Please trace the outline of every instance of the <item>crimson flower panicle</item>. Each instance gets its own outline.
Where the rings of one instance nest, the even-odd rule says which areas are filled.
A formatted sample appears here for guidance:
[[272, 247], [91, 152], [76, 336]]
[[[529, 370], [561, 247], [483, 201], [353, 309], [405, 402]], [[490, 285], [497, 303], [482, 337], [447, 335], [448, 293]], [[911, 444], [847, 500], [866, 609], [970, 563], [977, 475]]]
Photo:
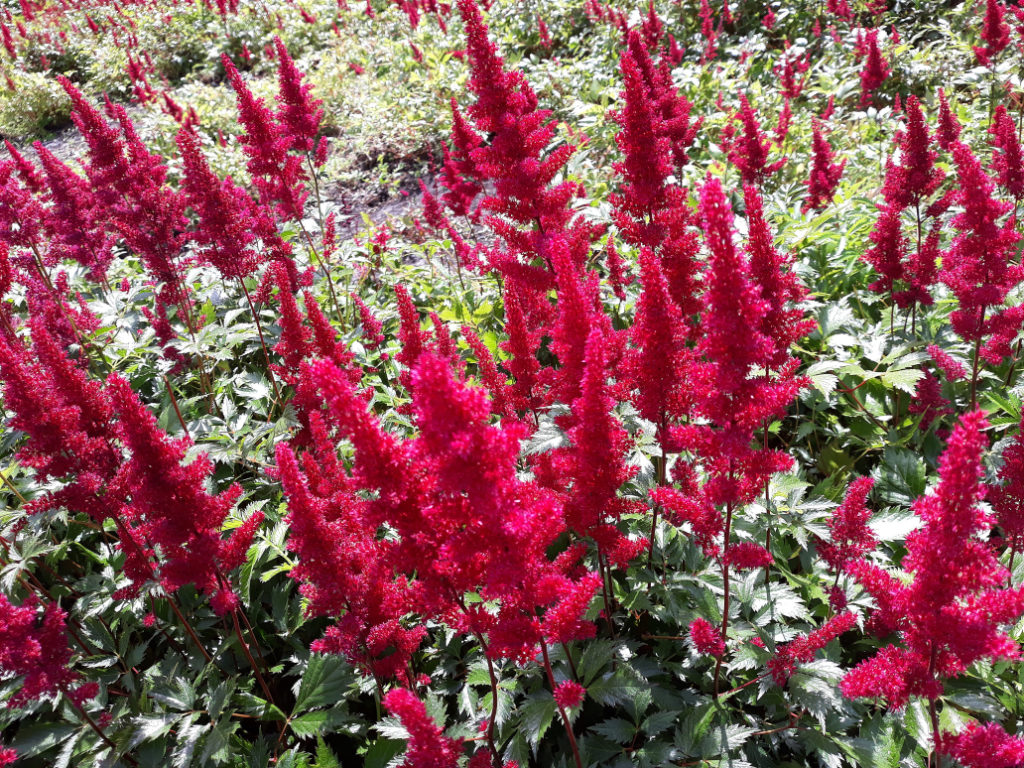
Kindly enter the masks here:
[[691, 640], [698, 653], [720, 658], [725, 654], [726, 644], [718, 629], [701, 616], [690, 623], [689, 632]]

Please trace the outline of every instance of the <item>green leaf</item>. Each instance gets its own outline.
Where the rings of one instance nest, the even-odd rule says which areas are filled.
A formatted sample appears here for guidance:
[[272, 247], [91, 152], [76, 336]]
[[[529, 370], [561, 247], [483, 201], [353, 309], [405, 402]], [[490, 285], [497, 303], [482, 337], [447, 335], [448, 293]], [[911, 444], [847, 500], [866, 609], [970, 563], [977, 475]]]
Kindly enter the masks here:
[[342, 657], [336, 655], [312, 654], [301, 679], [292, 715], [297, 715], [311, 709], [328, 705], [344, 700], [346, 691], [351, 679], [351, 670]]
[[637, 732], [636, 725], [622, 718], [611, 718], [595, 725], [591, 727], [591, 730], [619, 744], [626, 744], [631, 742]]
[[556, 703], [549, 693], [528, 698], [520, 708], [520, 718], [521, 726], [530, 745], [535, 749], [554, 718], [556, 711]]
[[384, 768], [398, 755], [402, 753], [407, 743], [403, 740], [393, 739], [379, 739], [371, 744], [366, 752], [364, 763], [364, 768]]

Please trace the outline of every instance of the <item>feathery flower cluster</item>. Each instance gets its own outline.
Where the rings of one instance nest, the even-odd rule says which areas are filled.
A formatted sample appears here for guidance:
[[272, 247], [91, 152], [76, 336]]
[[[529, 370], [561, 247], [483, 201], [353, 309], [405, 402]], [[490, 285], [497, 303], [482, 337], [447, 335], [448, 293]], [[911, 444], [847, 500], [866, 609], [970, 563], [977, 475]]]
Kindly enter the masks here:
[[998, 220], [1013, 207], [993, 197], [994, 185], [971, 150], [961, 143], [954, 143], [952, 150], [960, 181], [955, 200], [964, 208], [951, 221], [957, 233], [949, 249], [944, 254], [939, 279], [953, 291], [959, 304], [950, 317], [953, 330], [965, 341], [984, 341], [980, 355], [991, 364], [998, 365], [1010, 352], [1010, 345], [1024, 321], [1020, 307], [1000, 308], [1010, 291], [1024, 279], [1024, 267], [1012, 263], [1011, 254], [1019, 238], [1014, 228], [1012, 220], [1001, 226]]
[[[309, 137], [304, 125], [300, 126], [300, 133], [293, 137], [291, 122], [301, 122], [301, 118], [292, 111], [297, 95], [291, 92], [286, 96], [292, 104], [285, 103], [281, 115], [291, 121], [284, 129], [263, 100], [254, 95], [227, 54], [223, 54], [221, 59], [229, 82], [236, 94], [239, 119], [245, 130], [240, 138], [248, 161], [247, 166], [263, 204], [274, 207], [286, 219], [301, 219], [304, 203], [308, 194], [304, 184], [306, 177], [300, 156], [289, 151], [295, 146], [303, 145]], [[293, 85], [301, 92], [301, 86], [283, 73], [281, 81]], [[302, 94], [303, 103], [309, 105], [306, 94]]]
[[777, 647], [773, 656], [767, 663], [768, 669], [775, 683], [780, 686], [784, 685], [795, 672], [798, 664], [812, 661], [815, 654], [833, 640], [856, 626], [856, 616], [847, 610], [831, 618], [819, 628], [809, 633]]
[[[412, 367], [409, 383], [418, 437], [403, 442], [382, 431], [348, 376], [326, 359], [303, 365], [302, 378], [326, 406], [324, 424], [355, 445], [353, 473], [318, 489], [313, 480], [332, 477], [339, 469], [327, 436], [314, 442], [321, 447], [303, 455], [303, 474], [286, 446], [279, 448], [278, 457], [293, 522], [291, 545], [307, 563], [294, 576], [305, 582], [313, 613], [341, 617], [326, 646], [362, 661], [372, 671], [387, 643], [371, 647], [372, 624], [393, 626], [409, 612], [445, 620], [461, 631], [486, 639], [487, 654], [528, 661], [543, 637], [558, 643], [594, 634], [594, 628], [581, 618], [601, 580], [595, 574], [569, 578], [580, 553], [550, 561], [546, 551], [564, 526], [562, 506], [555, 494], [517, 476], [516, 466], [523, 429], [517, 420], [501, 426], [490, 425], [491, 404], [484, 391], [465, 385], [452, 370], [450, 359], [426, 345], [421, 335], [408, 336], [408, 342], [421, 345], [417, 355], [407, 357]], [[405, 633], [390, 674], [404, 674], [404, 663], [418, 644], [423, 628], [416, 626]], [[467, 609], [462, 596], [473, 591], [498, 604], [495, 613], [478, 604]], [[398, 539], [377, 540], [376, 531], [385, 522], [395, 530]], [[341, 598], [348, 594], [366, 596], [349, 605]], [[303, 552], [319, 553], [313, 560]]]
[[996, 172], [998, 184], [1017, 200], [1024, 198], [1024, 154], [1015, 124], [1005, 106], [1001, 104], [996, 107], [990, 131], [992, 137], [991, 142], [994, 150], [992, 164], [993, 168]]
[[587, 690], [577, 682], [571, 680], [567, 680], [558, 684], [554, 691], [554, 698], [558, 706], [564, 709], [571, 709], [580, 705], [583, 701]]
[[461, 744], [444, 736], [441, 729], [427, 712], [424, 704], [407, 688], [394, 688], [383, 697], [383, 703], [388, 712], [398, 717], [409, 736], [405, 760], [402, 764], [402, 768], [455, 768], [461, 753]]
[[772, 143], [765, 134], [745, 93], [739, 93], [740, 107], [734, 114], [732, 120], [742, 123], [742, 135], [737, 135], [735, 126], [732, 122], [723, 130], [722, 141], [731, 163], [740, 171], [744, 184], [759, 185], [776, 172], [786, 163], [785, 157], [769, 164], [768, 158]]
[[907, 553], [901, 566], [913, 579], [907, 584], [862, 559], [848, 564], [847, 569], [878, 602], [872, 620], [899, 633], [903, 645], [886, 646], [873, 657], [857, 665], [842, 680], [841, 689], [847, 697], [885, 698], [890, 707], [899, 708], [915, 695], [933, 701], [942, 694], [943, 680], [960, 675], [976, 660], [1019, 657], [1018, 645], [1000, 627], [1024, 615], [1024, 588], [1004, 589], [1005, 569], [1000, 566], [991, 547], [980, 537], [990, 528], [991, 520], [977, 505], [984, 495], [982, 453], [987, 443], [982, 431], [988, 426], [980, 410], [965, 414], [956, 426], [939, 463], [939, 483], [932, 493], [915, 501], [913, 509], [924, 525], [907, 536]]
[[813, 134], [812, 145], [813, 158], [810, 176], [807, 182], [808, 193], [803, 205], [803, 211], [821, 211], [831, 202], [846, 165], [845, 159], [837, 163], [832, 162], [834, 158], [834, 152], [823, 130], [821, 121], [813, 118], [812, 123]]
[[861, 86], [861, 99], [860, 103], [862, 107], [872, 106], [874, 100], [874, 93], [891, 74], [891, 70], [888, 62], [880, 51], [878, 43], [878, 29], [872, 29], [867, 31], [864, 37], [865, 64], [860, 74]]
[[954, 735], [947, 733], [942, 735], [938, 748], [939, 752], [950, 755], [966, 768], [1014, 768], [1024, 763], [1024, 739], [1010, 735], [999, 725], [995, 723], [982, 724], [976, 721], [970, 721], [961, 733]]
[[1024, 423], [1014, 438], [1002, 453], [1002, 465], [998, 472], [998, 484], [989, 486], [988, 497], [996, 515], [996, 520], [1004, 538], [1009, 544], [1012, 552], [1018, 552], [1024, 545]]
[[46, 603], [40, 616], [38, 602], [32, 597], [19, 606], [13, 605], [4, 594], [0, 594], [0, 671], [22, 677], [22, 684], [6, 705], [12, 708], [23, 706], [44, 696], [50, 696], [63, 692], [77, 702], [90, 698], [98, 692], [95, 684], [88, 683], [73, 687], [80, 678], [70, 667], [71, 653], [68, 643], [65, 612], [54, 602]]
[[1000, 0], [987, 0], [985, 12], [980, 36], [984, 46], [974, 46], [973, 50], [978, 61], [984, 66], [993, 67], [992, 59], [1008, 46], [1010, 42], [1010, 29], [1005, 20], [1005, 10]]
[[692, 622], [689, 629], [691, 639], [697, 652], [719, 658], [724, 655], [726, 648], [725, 642], [718, 629], [705, 619], [700, 617]]
[[135, 535], [152, 543], [158, 550], [160, 583], [168, 593], [192, 583], [210, 597], [213, 606], [221, 615], [233, 609], [238, 600], [225, 578], [230, 565], [223, 560], [227, 552], [247, 549], [253, 532], [237, 528], [234, 536], [249, 536], [249, 541], [231, 544], [221, 538], [222, 523], [241, 494], [241, 486], [234, 485], [216, 496], [206, 492], [205, 483], [212, 471], [212, 462], [202, 455], [187, 465], [182, 464], [189, 441], [171, 439], [157, 427], [156, 417], [141, 403], [125, 378], [113, 374], [108, 378], [106, 389], [118, 418], [117, 435], [130, 453], [114, 482], [114, 491], [126, 499], [122, 513], [125, 524], [131, 526]]
[[817, 542], [817, 551], [831, 568], [839, 572], [849, 563], [859, 559], [876, 547], [877, 540], [868, 523], [872, 514], [866, 505], [867, 497], [874, 485], [874, 479], [862, 477], [851, 483], [847, 490], [842, 503], [837, 507], [829, 521], [830, 540]]

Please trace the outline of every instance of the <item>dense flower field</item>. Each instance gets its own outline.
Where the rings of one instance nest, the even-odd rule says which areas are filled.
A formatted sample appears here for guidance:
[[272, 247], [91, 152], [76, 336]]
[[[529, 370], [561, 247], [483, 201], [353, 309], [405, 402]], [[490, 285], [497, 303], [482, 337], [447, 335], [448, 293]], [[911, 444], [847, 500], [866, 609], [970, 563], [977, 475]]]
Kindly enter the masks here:
[[284, 1], [3, 0], [0, 115], [0, 521], [0, 766], [472, 767], [761, 766], [1013, 768], [1024, 763], [1024, 440], [1020, 377], [1024, 318], [1024, 150], [1024, 6], [1011, 0], [826, 2], [527, 0]]

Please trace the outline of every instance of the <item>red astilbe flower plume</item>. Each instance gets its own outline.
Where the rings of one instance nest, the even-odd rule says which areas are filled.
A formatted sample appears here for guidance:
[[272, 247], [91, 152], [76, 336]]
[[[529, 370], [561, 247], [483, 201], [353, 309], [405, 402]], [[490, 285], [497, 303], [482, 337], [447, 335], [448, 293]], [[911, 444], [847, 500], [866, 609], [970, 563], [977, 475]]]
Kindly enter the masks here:
[[541, 402], [539, 387], [540, 362], [536, 356], [540, 341], [540, 332], [529, 328], [520, 297], [521, 290], [518, 281], [513, 280], [506, 283], [504, 296], [505, 320], [504, 335], [508, 338], [499, 345], [502, 350], [511, 356], [502, 364], [512, 377], [511, 394], [513, 408], [520, 413], [537, 410]]
[[740, 171], [744, 183], [758, 185], [780, 169], [787, 162], [785, 157], [772, 163], [767, 162], [772, 143], [765, 134], [745, 93], [739, 93], [740, 107], [734, 114], [732, 120], [739, 120], [742, 126], [742, 135], [736, 136], [736, 127], [730, 123], [723, 135], [724, 147], [727, 151], [730, 162]]
[[943, 733], [937, 748], [940, 753], [952, 756], [965, 768], [1016, 768], [1024, 763], [1024, 739], [1010, 735], [995, 723], [982, 724], [972, 720], [961, 733], [955, 735], [948, 733]]
[[451, 149], [446, 143], [442, 143], [443, 162], [440, 185], [447, 190], [442, 197], [445, 204], [455, 215], [477, 217], [473, 204], [482, 191], [482, 185], [475, 180], [477, 173], [472, 158], [474, 150], [483, 144], [483, 139], [467, 122], [453, 97], [451, 103], [453, 119], [451, 135]]
[[874, 550], [877, 545], [877, 539], [869, 525], [871, 513], [866, 504], [867, 497], [874, 485], [874, 479], [862, 476], [849, 485], [842, 503], [836, 508], [828, 522], [830, 541], [818, 541], [816, 547], [818, 553], [834, 571], [842, 571], [846, 564], [860, 559], [866, 554]]
[[497, 415], [515, 418], [515, 412], [512, 404], [513, 396], [506, 376], [499, 371], [490, 350], [473, 329], [464, 325], [461, 329], [462, 336], [475, 354], [477, 361], [477, 374], [481, 382], [490, 394], [492, 402], [492, 412]]
[[105, 233], [100, 205], [89, 184], [55, 156], [49, 149], [37, 142], [34, 146], [40, 158], [43, 174], [47, 182], [49, 206], [44, 223], [48, 240], [45, 261], [55, 263], [69, 257], [88, 268], [90, 278], [96, 281], [104, 280], [113, 256]]
[[833, 164], [834, 152], [824, 133], [821, 122], [815, 118], [812, 122], [813, 133], [812, 146], [812, 165], [809, 178], [807, 182], [808, 192], [802, 207], [803, 212], [823, 210], [832, 200], [846, 165], [846, 159]]
[[87, 513], [96, 523], [102, 523], [117, 511], [102, 490], [111, 480], [120, 464], [120, 451], [111, 439], [110, 424], [114, 414], [101, 386], [88, 378], [84, 370], [70, 361], [50, 332], [48, 323], [39, 322], [32, 325], [32, 346], [30, 351], [0, 336], [0, 369], [5, 407], [10, 415], [9, 425], [29, 436], [16, 455], [19, 461], [34, 469], [39, 482], [63, 480], [62, 487], [30, 502], [27, 512], [41, 511], [62, 506]]
[[877, 293], [894, 293], [896, 284], [904, 280], [906, 276], [907, 249], [908, 245], [902, 229], [901, 213], [903, 209], [893, 204], [880, 205], [880, 214], [868, 239], [874, 244], [860, 257], [873, 267], [879, 278], [869, 285], [869, 289]]
[[705, 619], [700, 616], [690, 624], [689, 631], [691, 640], [698, 653], [720, 658], [725, 654], [726, 644], [718, 629]]
[[932, 359], [938, 369], [940, 369], [948, 380], [953, 381], [961, 380], [967, 378], [967, 373], [963, 365], [955, 359], [939, 346], [932, 344], [927, 347], [928, 354]]
[[622, 386], [642, 417], [657, 425], [660, 439], [665, 439], [669, 418], [687, 411], [687, 383], [690, 354], [687, 347], [682, 312], [669, 293], [669, 287], [657, 258], [651, 250], [643, 248], [640, 255], [640, 279], [643, 289], [638, 302], [634, 323], [629, 332], [629, 347], [620, 365], [620, 379]]
[[801, 58], [790, 54], [787, 42], [787, 50], [782, 56], [780, 61], [773, 68], [773, 73], [779, 78], [780, 92], [787, 101], [798, 98], [802, 92], [806, 81], [806, 73], [810, 65], [810, 55], [807, 51]]
[[398, 717], [409, 736], [405, 759], [400, 768], [455, 768], [462, 753], [461, 746], [457, 741], [444, 736], [441, 729], [427, 712], [424, 704], [407, 688], [395, 688], [388, 692], [382, 701], [388, 712]]
[[323, 477], [318, 493], [301, 473], [293, 451], [283, 443], [277, 446], [277, 465], [288, 502], [289, 548], [299, 560], [289, 574], [300, 583], [300, 591], [309, 602], [308, 613], [339, 619], [314, 646], [320, 651], [342, 654], [365, 672], [383, 680], [395, 677], [407, 682], [408, 663], [427, 631], [422, 627], [404, 627], [399, 620], [410, 611], [406, 582], [396, 578], [389, 555], [393, 545], [376, 537], [376, 530], [364, 517], [363, 503], [337, 463], [335, 451], [319, 413], [310, 416], [316, 451], [304, 456], [309, 478]]
[[213, 266], [227, 279], [242, 279], [254, 274], [259, 262], [259, 255], [254, 248], [257, 239], [252, 214], [253, 201], [245, 191], [234, 184], [230, 177], [222, 181], [214, 174], [200, 148], [198, 136], [191, 131], [181, 130], [176, 137], [183, 163], [183, 176], [182, 187], [189, 205], [199, 217], [198, 225], [188, 236], [201, 247], [200, 257]]
[[44, 192], [46, 188], [46, 184], [35, 165], [22, 154], [9, 140], [5, 139], [4, 144], [13, 161], [24, 184], [34, 194], [39, 194]]
[[[548, 549], [564, 528], [562, 508], [557, 495], [518, 477], [519, 444], [526, 432], [519, 422], [491, 425], [491, 405], [485, 392], [456, 379], [449, 361], [427, 350], [421, 352], [412, 371], [410, 386], [418, 437], [402, 442], [383, 432], [352, 384], [332, 363], [317, 360], [305, 373], [327, 407], [328, 421], [355, 446], [352, 482], [365, 504], [365, 520], [375, 533], [384, 522], [397, 533], [387, 560], [398, 576], [416, 580], [413, 609], [424, 616], [445, 620], [460, 632], [487, 637], [487, 651], [491, 656], [513, 658], [524, 662], [532, 658], [543, 635], [563, 641], [592, 635], [595, 627], [581, 617], [600, 582], [596, 573], [571, 580], [564, 573], [575, 567], [579, 555], [549, 561]], [[474, 591], [493, 605], [466, 609], [461, 598]]]
[[210, 597], [212, 605], [219, 614], [228, 613], [237, 603], [237, 598], [225, 580], [224, 564], [220, 560], [222, 526], [227, 515], [241, 494], [241, 486], [234, 485], [220, 494], [212, 495], [206, 491], [205, 484], [214, 467], [206, 456], [200, 456], [187, 465], [181, 465], [190, 441], [186, 438], [173, 441], [157, 427], [155, 417], [139, 400], [126, 380], [114, 373], [107, 379], [107, 389], [118, 420], [117, 433], [130, 454], [114, 482], [114, 492], [126, 500], [123, 515], [136, 523], [136, 531], [157, 547], [160, 583], [169, 594], [191, 583]]
[[912, 306], [915, 302], [924, 306], [931, 306], [934, 302], [930, 289], [938, 279], [937, 261], [940, 255], [941, 220], [935, 220], [929, 233], [920, 247], [914, 251], [904, 265], [903, 278], [906, 286], [904, 290], [895, 292], [893, 297], [896, 305], [902, 308]]
[[619, 488], [636, 474], [636, 467], [625, 464], [629, 435], [611, 413], [615, 403], [608, 384], [608, 341], [602, 328], [593, 328], [586, 342], [585, 366], [580, 395], [572, 404], [574, 426], [567, 432], [572, 447], [564, 451], [557, 462], [572, 482], [563, 506], [567, 526], [581, 535], [593, 538], [600, 553], [607, 553], [615, 562], [624, 563], [643, 548], [646, 542], [633, 542], [621, 535], [613, 524], [634, 506], [618, 495]]
[[659, 133], [668, 139], [672, 165], [677, 171], [689, 162], [687, 151], [693, 143], [704, 119], [692, 117], [693, 105], [676, 88], [669, 60], [663, 55], [656, 66], [651, 59], [651, 54], [643, 44], [638, 33], [632, 29], [627, 37], [627, 46], [647, 89], [649, 102], [654, 108], [654, 114], [658, 119], [655, 125]]
[[774, 562], [771, 553], [764, 547], [749, 540], [727, 545], [722, 559], [725, 564], [739, 570], [763, 569], [768, 567]]
[[793, 270], [794, 254], [780, 252], [774, 245], [772, 233], [764, 214], [762, 198], [755, 187], [747, 185], [744, 190], [748, 235], [745, 250], [749, 263], [750, 275], [760, 289], [760, 296], [768, 305], [761, 319], [759, 330], [774, 342], [775, 349], [766, 363], [770, 370], [780, 370], [791, 364], [792, 358], [790, 351], [792, 345], [815, 329], [817, 324], [798, 305], [807, 298], [807, 291]]
[[989, 486], [988, 497], [995, 512], [997, 522], [1003, 536], [1008, 542], [1013, 553], [1024, 547], [1024, 421], [1015, 437], [1002, 453], [1002, 465], [998, 472], [998, 483]]
[[572, 680], [567, 680], [558, 684], [554, 691], [553, 695], [558, 706], [564, 709], [569, 709], [580, 706], [582, 704], [586, 694], [586, 689], [578, 683]]
[[767, 663], [768, 669], [776, 685], [783, 686], [795, 672], [799, 663], [807, 663], [813, 660], [816, 653], [833, 640], [856, 626], [857, 620], [854, 614], [847, 611], [834, 616], [816, 630], [776, 647], [775, 654]]
[[179, 255], [182, 233], [185, 228], [184, 201], [181, 195], [165, 183], [168, 169], [162, 158], [148, 151], [139, 137], [124, 107], [107, 101], [106, 110], [119, 127], [115, 130], [66, 78], [58, 78], [75, 105], [72, 117], [88, 145], [89, 161], [85, 169], [110, 230], [123, 238], [129, 247], [139, 255], [154, 278], [165, 285], [157, 303], [187, 302], [175, 262]]
[[31, 597], [19, 606], [12, 604], [6, 595], [0, 594], [0, 669], [9, 674], [22, 677], [21, 686], [7, 702], [9, 709], [25, 706], [41, 698], [63, 692], [80, 705], [83, 701], [96, 695], [98, 689], [95, 682], [74, 686], [81, 677], [70, 668], [71, 652], [68, 642], [65, 613], [55, 601], [47, 603], [40, 614], [37, 597]]
[[994, 185], [971, 150], [959, 142], [952, 147], [960, 181], [955, 200], [964, 208], [951, 222], [957, 233], [949, 249], [943, 256], [940, 280], [952, 290], [959, 304], [950, 317], [953, 330], [965, 341], [984, 341], [987, 335], [992, 334], [980, 349], [981, 357], [996, 366], [1011, 353], [1010, 344], [1021, 324], [1019, 308], [999, 309], [1009, 293], [1024, 277], [1024, 269], [1012, 263], [1010, 256], [1019, 238], [1013, 227], [1013, 219], [1000, 228], [997, 220], [1013, 206], [993, 198]]
[[584, 370], [585, 347], [592, 328], [609, 325], [608, 318], [599, 311], [598, 288], [599, 276], [591, 270], [579, 271], [573, 263], [565, 239], [557, 238], [552, 242], [550, 250], [552, 267], [555, 273], [558, 299], [556, 319], [549, 331], [551, 338], [550, 348], [557, 358], [559, 366], [557, 370], [546, 370], [551, 382], [550, 398], [558, 402], [571, 403], [579, 396]]
[[45, 225], [46, 211], [30, 190], [18, 177], [16, 164], [8, 161], [0, 161], [0, 239], [11, 246], [21, 246], [29, 248], [37, 244]]
[[952, 111], [943, 89], [939, 89], [939, 96], [940, 104], [936, 136], [937, 142], [942, 149], [949, 151], [960, 136], [961, 126]]
[[863, 560], [849, 564], [848, 569], [878, 601], [884, 624], [899, 632], [902, 644], [886, 646], [875, 656], [857, 665], [841, 680], [841, 691], [850, 698], [885, 698], [891, 708], [901, 708], [912, 697], [922, 697], [934, 702], [943, 692], [943, 680], [963, 674], [970, 665], [981, 659], [1018, 658], [1019, 646], [999, 627], [1017, 620], [1024, 611], [1024, 588], [1003, 589], [1006, 572], [999, 564], [991, 546], [982, 539], [993, 521], [978, 505], [984, 495], [982, 455], [987, 443], [983, 431], [988, 425], [980, 410], [963, 415], [939, 461], [939, 482], [932, 493], [913, 502], [913, 511], [923, 520], [923, 526], [908, 535], [902, 567], [913, 580], [905, 584]]
[[239, 137], [248, 160], [247, 166], [264, 205], [274, 205], [282, 217], [288, 219], [302, 219], [303, 206], [308, 193], [304, 186], [305, 177], [300, 156], [289, 153], [293, 139], [284, 132], [263, 100], [255, 97], [226, 53], [221, 59], [229, 81], [236, 94], [239, 118], [246, 131]]
[[378, 349], [385, 340], [385, 336], [383, 332], [383, 324], [361, 298], [354, 294], [350, 294], [350, 298], [358, 309], [363, 338], [367, 349]]
[[750, 273], [750, 262], [738, 252], [734, 239], [734, 215], [718, 179], [708, 179], [700, 193], [700, 213], [709, 253], [704, 306], [698, 325], [702, 334], [697, 346], [698, 360], [694, 363], [691, 385], [697, 397], [694, 412], [708, 422], [675, 429], [684, 446], [700, 457], [710, 477], [704, 489], [710, 502], [716, 506], [741, 503], [763, 486], [770, 475], [788, 468], [792, 461], [782, 452], [751, 449], [752, 434], [769, 418], [782, 413], [806, 382], [793, 376], [793, 364], [788, 364], [777, 376], [751, 375], [756, 369], [768, 369], [778, 350], [774, 342], [761, 330], [770, 307]]
[[631, 50], [627, 47], [620, 59], [624, 88], [620, 95], [625, 105], [613, 115], [621, 127], [614, 140], [625, 157], [623, 161], [614, 164], [614, 170], [622, 176], [621, 191], [612, 197], [615, 220], [628, 242], [656, 247], [661, 239], [656, 232], [651, 232], [658, 211], [665, 207], [666, 180], [672, 172], [669, 141], [660, 131], [660, 119], [656, 112], [656, 105], [651, 103], [651, 95]]
[[980, 34], [981, 39], [985, 44], [981, 46], [974, 46], [973, 50], [979, 63], [987, 67], [992, 67], [992, 58], [996, 56], [1010, 44], [1010, 29], [1005, 20], [1005, 10], [1000, 0], [987, 0], [982, 28]]
[[1004, 105], [997, 105], [990, 130], [993, 153], [992, 167], [996, 171], [998, 184], [1016, 199], [1024, 198], [1024, 155], [1015, 124]]
[[874, 101], [874, 93], [891, 74], [891, 70], [888, 62], [882, 54], [878, 45], [878, 29], [871, 29], [866, 32], [864, 38], [865, 64], [860, 74], [861, 88], [861, 107], [871, 106]]
[[567, 143], [541, 160], [541, 153], [554, 136], [555, 127], [550, 121], [551, 111], [537, 109], [537, 97], [520, 72], [505, 70], [503, 61], [488, 38], [488, 30], [474, 0], [459, 0], [458, 7], [466, 28], [468, 57], [471, 66], [470, 89], [477, 97], [477, 101], [467, 109], [479, 130], [492, 135], [490, 142], [475, 149], [471, 155], [477, 176], [494, 182], [496, 192], [484, 200], [482, 208], [507, 217], [518, 224], [532, 224], [538, 220], [545, 232], [560, 229], [568, 220], [567, 202], [578, 193], [575, 183], [564, 182], [554, 187], [548, 186], [575, 148]]
[[906, 123], [897, 136], [897, 144], [899, 152], [899, 163], [890, 158], [887, 164], [885, 179], [882, 192], [887, 204], [901, 209], [911, 206], [917, 206], [936, 191], [946, 176], [934, 163], [938, 153], [931, 148], [931, 139], [923, 112], [916, 96], [912, 95], [907, 98], [904, 112]]
[[287, 49], [279, 37], [275, 36], [274, 43], [277, 55], [279, 92], [277, 98], [279, 105], [276, 115], [277, 120], [289, 142], [289, 150], [308, 154], [316, 148], [317, 138], [324, 112], [321, 108], [322, 101], [314, 98], [311, 94], [311, 86], [302, 82], [304, 76], [297, 68]]
[[941, 383], [931, 370], [927, 370], [922, 378], [918, 381], [911, 404], [908, 408], [908, 414], [921, 414], [920, 429], [925, 430], [937, 419], [953, 412], [950, 401], [943, 396]]
[[627, 268], [611, 237], [609, 237], [606, 247], [606, 268], [608, 281], [612, 288], [614, 294], [620, 301], [624, 301], [626, 297], [625, 287], [632, 284], [634, 276], [628, 273]]

